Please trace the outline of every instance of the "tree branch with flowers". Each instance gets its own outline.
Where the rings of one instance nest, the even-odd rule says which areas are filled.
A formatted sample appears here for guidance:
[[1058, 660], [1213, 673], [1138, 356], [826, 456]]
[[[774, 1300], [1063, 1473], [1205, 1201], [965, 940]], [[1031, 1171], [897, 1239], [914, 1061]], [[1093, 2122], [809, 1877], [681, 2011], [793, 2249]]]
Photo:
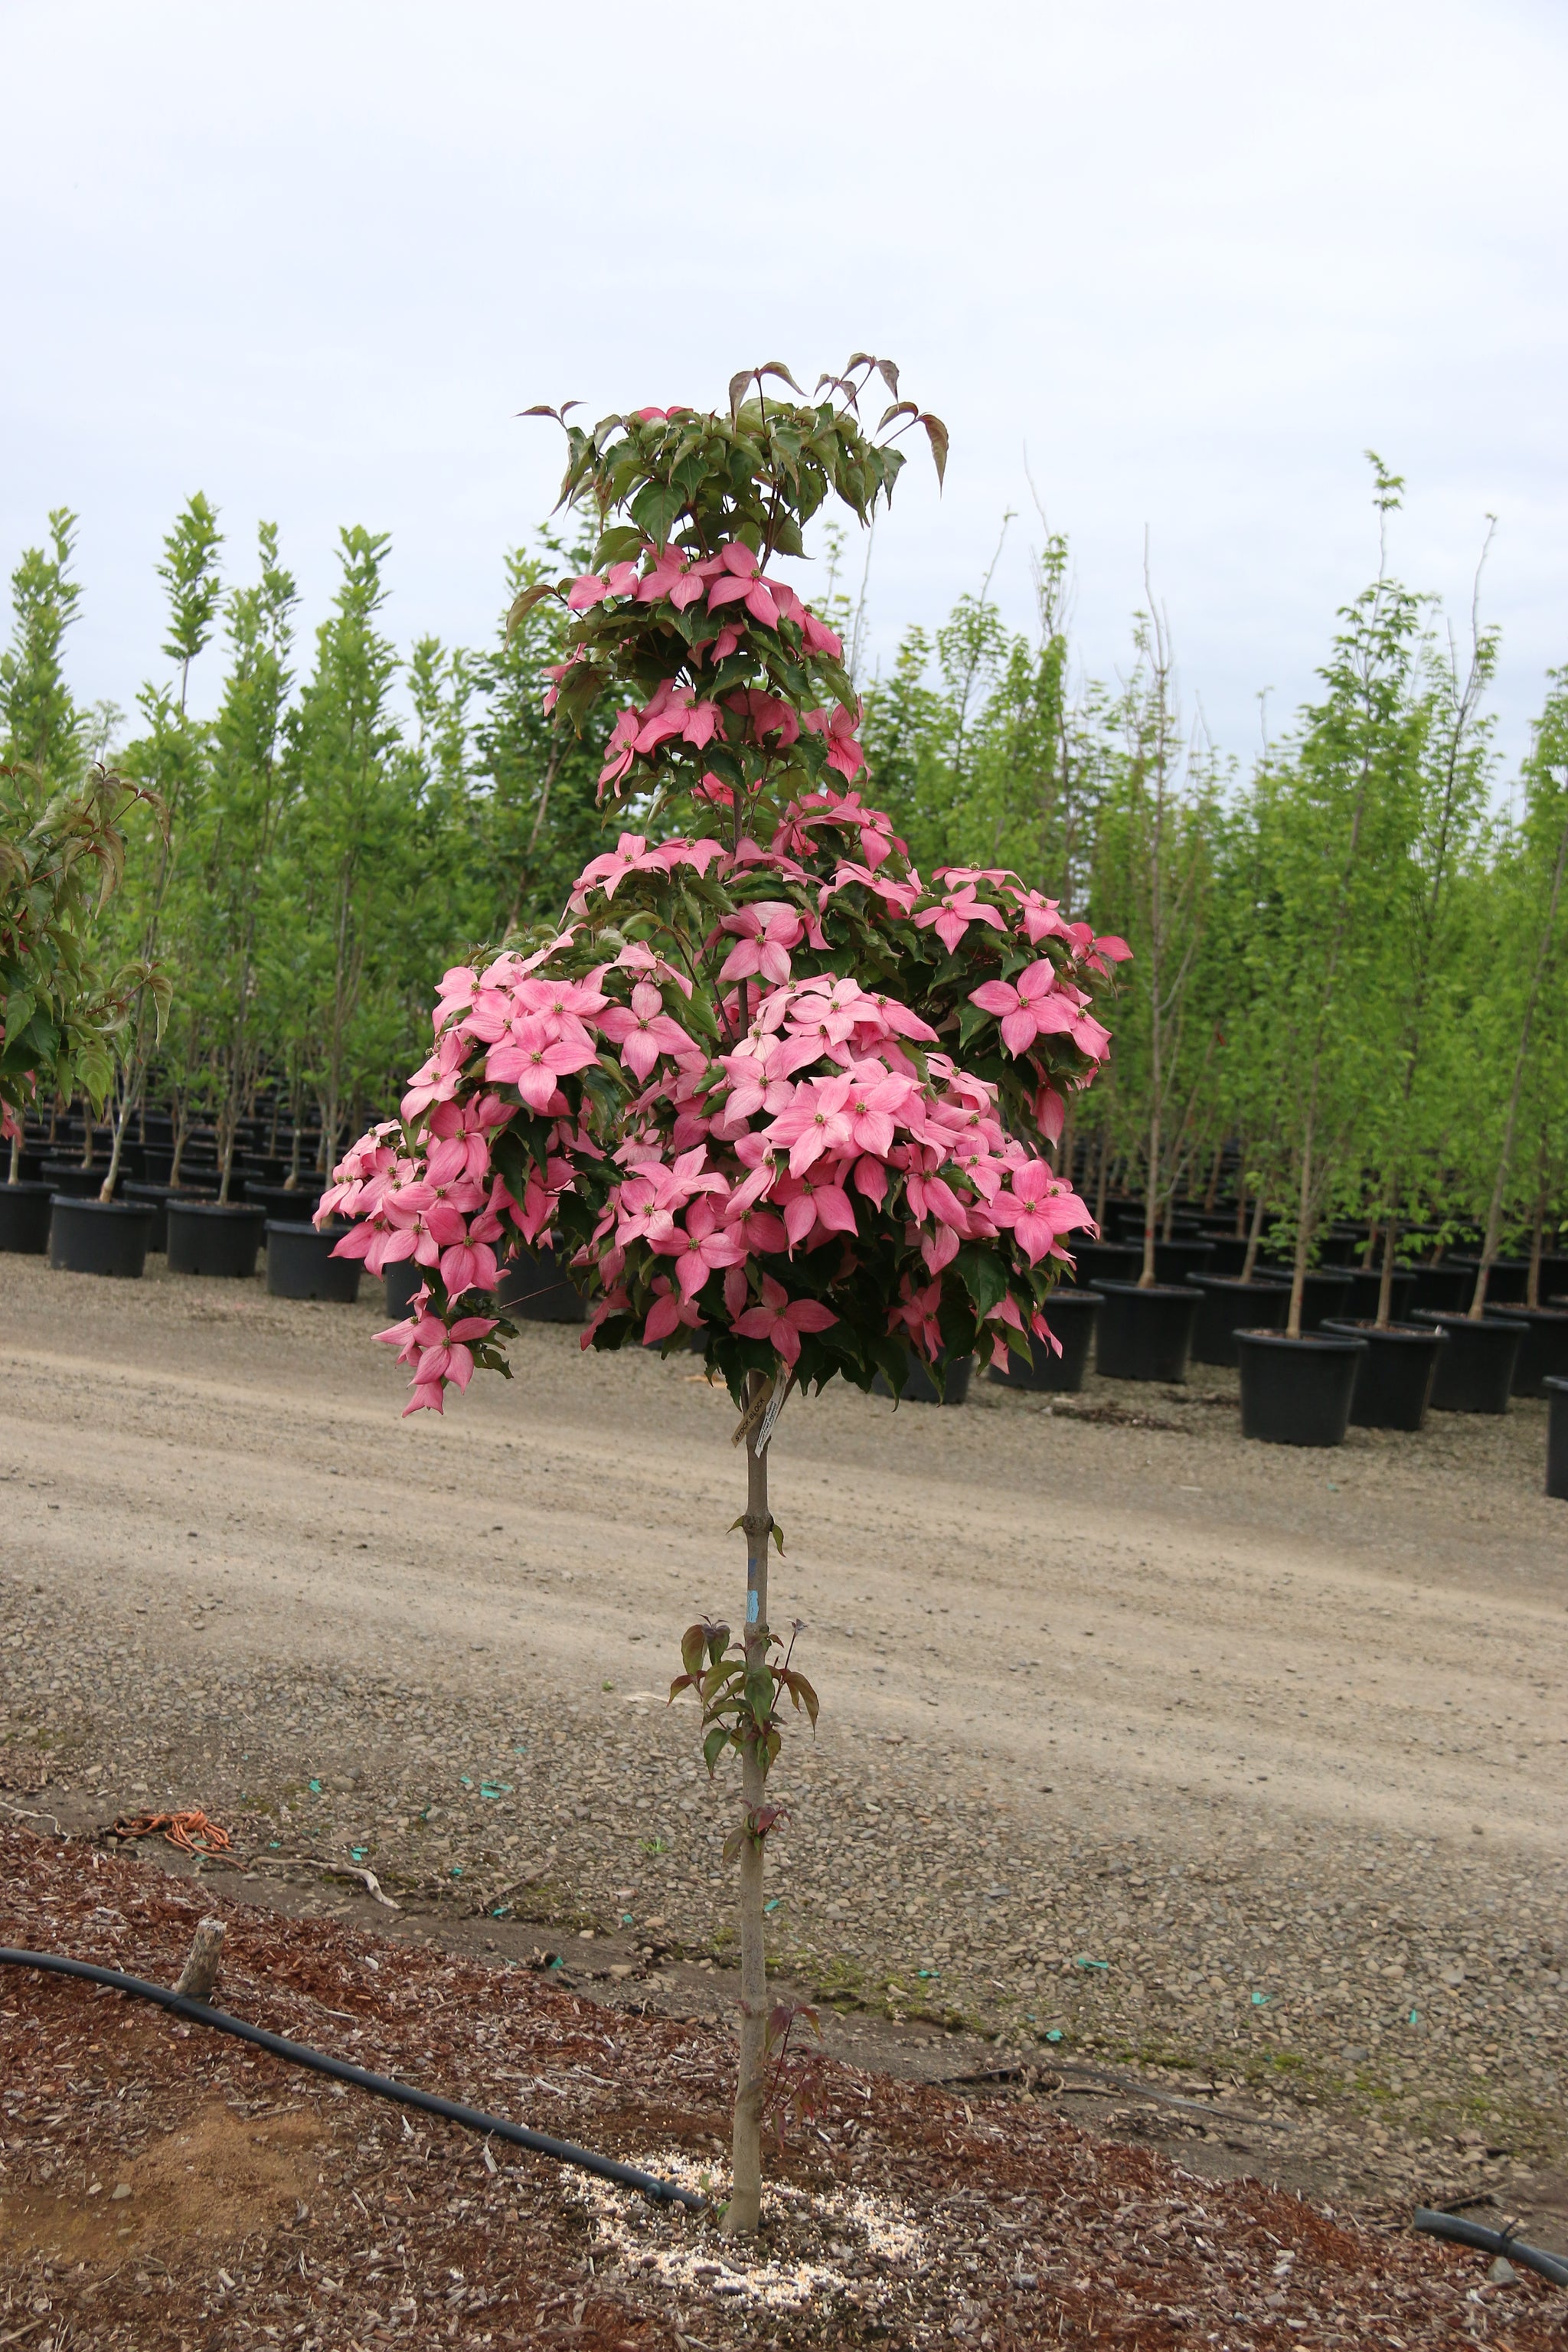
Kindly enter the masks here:
[[[575, 728], [608, 697], [618, 704], [599, 787], [626, 827], [581, 874], [558, 923], [447, 971], [437, 994], [433, 1049], [390, 1121], [349, 1151], [319, 1213], [355, 1220], [338, 1249], [373, 1270], [413, 1257], [426, 1276], [411, 1316], [383, 1335], [412, 1370], [410, 1411], [436, 1410], [481, 1366], [505, 1370], [510, 1325], [493, 1298], [509, 1251], [544, 1244], [563, 1255], [592, 1302], [583, 1346], [699, 1347], [737, 1402], [747, 1461], [745, 1622], [690, 1628], [676, 1692], [697, 1692], [710, 1771], [731, 1750], [740, 1761], [741, 2021], [729, 2230], [758, 2226], [769, 2027], [763, 1904], [766, 1842], [786, 1818], [765, 1796], [786, 1706], [815, 1720], [817, 1697], [769, 1624], [767, 1450], [789, 1387], [902, 1385], [915, 1360], [934, 1373], [963, 1353], [1005, 1367], [1011, 1349], [1055, 1348], [1046, 1306], [1087, 1210], [1049, 1161], [1069, 1095], [1092, 1082], [1110, 1045], [1094, 1003], [1126, 952], [1007, 871], [948, 870], [923, 880], [886, 818], [860, 796], [859, 710], [836, 636], [773, 566], [805, 552], [804, 529], [832, 497], [867, 525], [905, 462], [899, 437], [921, 428], [942, 472], [948, 441], [941, 422], [901, 397], [893, 363], [860, 354], [807, 397], [776, 362], [732, 380], [728, 411], [647, 408], [584, 427], [554, 410], [568, 440], [563, 499], [597, 522], [593, 567], [580, 578], [531, 586], [516, 613], [553, 593], [575, 617], [544, 697], [558, 727]], [[879, 382], [892, 396], [874, 427], [861, 411]]]

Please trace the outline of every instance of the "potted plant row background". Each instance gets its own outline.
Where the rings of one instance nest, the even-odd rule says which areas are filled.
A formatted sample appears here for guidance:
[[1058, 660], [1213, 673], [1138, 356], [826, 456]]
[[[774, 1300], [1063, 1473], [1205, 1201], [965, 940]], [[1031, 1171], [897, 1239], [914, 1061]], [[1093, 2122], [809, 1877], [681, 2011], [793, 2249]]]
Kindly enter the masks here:
[[[1561, 1223], [1568, 1194], [1558, 915], [1551, 904], [1562, 784], [1562, 682], [1554, 681], [1515, 793], [1502, 802], [1485, 702], [1497, 642], [1473, 614], [1464, 658], [1388, 562], [1342, 617], [1319, 697], [1244, 774], [1213, 751], [1178, 692], [1169, 625], [1147, 578], [1126, 675], [1113, 689], [1083, 677], [1065, 628], [1069, 551], [1048, 538], [1037, 569], [1038, 627], [1011, 635], [988, 591], [961, 599], [944, 628], [911, 634], [878, 677], [857, 672], [870, 789], [924, 866], [1014, 864], [1049, 875], [1068, 915], [1089, 914], [1134, 944], [1107, 1082], [1068, 1109], [1058, 1146], [1099, 1223], [1055, 1311], [1062, 1357], [1009, 1371], [1012, 1382], [1074, 1381], [1092, 1360], [1125, 1377], [1239, 1360], [1238, 1330], [1278, 1331], [1288, 1345], [1248, 1347], [1271, 1373], [1363, 1340], [1351, 1416], [1405, 1427], [1439, 1407], [1495, 1407], [1568, 1364]], [[566, 621], [546, 598], [486, 653], [453, 652], [428, 636], [400, 654], [384, 625], [389, 548], [363, 530], [342, 534], [339, 589], [321, 627], [302, 637], [292, 583], [268, 528], [229, 586], [216, 511], [194, 497], [163, 547], [164, 667], [141, 695], [136, 728], [72, 700], [63, 655], [78, 598], [68, 514], [13, 574], [13, 645], [0, 661], [6, 758], [45, 789], [82, 782], [95, 750], [162, 803], [130, 806], [123, 884], [97, 919], [99, 966], [129, 970], [151, 945], [175, 993], [166, 1028], [145, 990], [114, 1034], [125, 1058], [110, 1118], [79, 1121], [68, 1146], [54, 1100], [29, 1096], [35, 1128], [0, 1227], [37, 1244], [52, 1192], [100, 1196], [116, 1150], [112, 1198], [153, 1209], [147, 1244], [160, 1245], [174, 1199], [177, 1263], [247, 1265], [267, 1219], [278, 1279], [319, 1286], [327, 1247], [305, 1228], [343, 1132], [395, 1099], [430, 975], [473, 940], [556, 910], [590, 849], [602, 725], [562, 740], [535, 706], [531, 677], [561, 655]], [[509, 600], [586, 555], [543, 541], [507, 560]], [[510, 1281], [521, 1312], [536, 1276], [561, 1313], [582, 1311], [560, 1269], [517, 1264]], [[853, 663], [863, 632], [832, 571], [825, 608]], [[1319, 1068], [1309, 1148], [1297, 1079], [1302, 1054]], [[1397, 527], [1398, 480], [1379, 467], [1375, 493], [1384, 527]], [[1300, 941], [1329, 981], [1314, 1003], [1294, 955]], [[282, 1148], [271, 1160], [251, 1139], [257, 1112]], [[18, 1183], [47, 1188], [26, 1220]], [[1139, 1340], [1172, 1317], [1162, 1350]]]

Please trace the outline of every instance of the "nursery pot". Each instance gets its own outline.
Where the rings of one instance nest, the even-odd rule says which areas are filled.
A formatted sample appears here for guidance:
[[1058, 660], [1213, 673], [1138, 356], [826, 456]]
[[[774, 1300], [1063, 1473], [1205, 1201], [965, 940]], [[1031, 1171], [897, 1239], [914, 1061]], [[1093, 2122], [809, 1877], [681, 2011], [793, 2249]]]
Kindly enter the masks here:
[[[1375, 1323], [1381, 1295], [1381, 1267], [1335, 1265], [1321, 1268], [1323, 1273], [1344, 1276], [1349, 1283], [1349, 1293], [1341, 1320]], [[1390, 1323], [1403, 1323], [1415, 1301], [1415, 1269], [1396, 1265], [1392, 1279], [1390, 1307]]]
[[1353, 1425], [1415, 1432], [1423, 1426], [1440, 1359], [1447, 1344], [1447, 1334], [1438, 1327], [1392, 1324], [1382, 1328], [1370, 1319], [1331, 1321], [1323, 1327], [1326, 1333], [1363, 1339], [1366, 1343], [1351, 1406], [1350, 1420]]
[[245, 1204], [224, 1204], [173, 1193], [167, 1201], [167, 1261], [171, 1272], [230, 1278], [253, 1278], [266, 1221], [261, 1209]]
[[1568, 1500], [1568, 1380], [1550, 1376], [1544, 1384], [1549, 1400], [1547, 1456], [1545, 1489], [1548, 1497]]
[[151, 1208], [153, 1213], [153, 1223], [148, 1247], [151, 1253], [163, 1253], [167, 1247], [167, 1205], [170, 1199], [188, 1198], [201, 1200], [211, 1196], [163, 1183], [134, 1182], [125, 1185], [124, 1196], [127, 1200]]
[[1226, 1278], [1240, 1277], [1245, 1265], [1248, 1244], [1247, 1240], [1229, 1232], [1216, 1232], [1211, 1229], [1202, 1235], [1212, 1244], [1211, 1255], [1204, 1271], [1206, 1275]]
[[43, 1162], [42, 1175], [54, 1193], [79, 1199], [98, 1199], [108, 1171], [107, 1161], [100, 1161], [86, 1168], [78, 1161], [51, 1159]]
[[47, 1251], [52, 1189], [47, 1181], [0, 1183], [0, 1253], [40, 1255]]
[[267, 1217], [287, 1223], [310, 1222], [314, 1215], [325, 1188], [316, 1176], [303, 1178], [296, 1188], [289, 1190], [283, 1183], [272, 1184], [247, 1178], [244, 1186], [244, 1195], [247, 1204], [260, 1208]]
[[1568, 1378], [1568, 1311], [1557, 1304], [1532, 1308], [1522, 1306], [1510, 1306], [1506, 1319], [1522, 1322], [1526, 1328], [1512, 1376], [1512, 1395], [1535, 1397], [1548, 1394], [1545, 1383], [1550, 1378]]
[[150, 1208], [116, 1202], [107, 1203], [58, 1192], [52, 1196], [48, 1261], [56, 1269], [132, 1278], [142, 1276], [153, 1218]]
[[266, 1223], [268, 1292], [274, 1297], [351, 1303], [357, 1299], [363, 1266], [360, 1259], [335, 1258], [331, 1253], [351, 1226], [342, 1222], [319, 1231], [310, 1223], [268, 1219]]
[[[1344, 1269], [1331, 1271], [1321, 1268], [1310, 1268], [1303, 1277], [1301, 1328], [1304, 1334], [1315, 1331], [1330, 1318], [1342, 1319], [1349, 1311], [1349, 1276]], [[1266, 1268], [1261, 1266], [1257, 1270], [1264, 1278], [1283, 1284], [1289, 1292], [1294, 1276], [1291, 1266], [1272, 1261]]]
[[1239, 1328], [1282, 1328], [1289, 1309], [1289, 1290], [1276, 1281], [1245, 1283], [1235, 1277], [1199, 1274], [1193, 1278], [1192, 1286], [1202, 1295], [1194, 1327], [1192, 1354], [1198, 1362], [1233, 1366], [1238, 1363], [1236, 1335]]
[[1485, 1317], [1478, 1322], [1460, 1313], [1438, 1313], [1416, 1308], [1412, 1320], [1444, 1328], [1449, 1339], [1442, 1352], [1430, 1400], [1433, 1410], [1494, 1414], [1507, 1412], [1516, 1363], [1527, 1328], [1522, 1319]]
[[426, 1269], [412, 1257], [387, 1264], [384, 1271], [388, 1315], [395, 1322], [406, 1318], [413, 1311], [415, 1298], [426, 1280]]
[[1155, 1282], [1162, 1285], [1181, 1285], [1188, 1283], [1198, 1274], [1207, 1271], [1213, 1258], [1213, 1244], [1205, 1239], [1181, 1237], [1166, 1241], [1156, 1239], [1154, 1252]]
[[1406, 1315], [1463, 1311], [1473, 1293], [1473, 1275], [1468, 1283], [1462, 1270], [1456, 1268], [1452, 1261], [1446, 1259], [1434, 1264], [1415, 1265], [1412, 1301]]
[[520, 1244], [504, 1264], [495, 1299], [501, 1311], [523, 1320], [579, 1324], [586, 1319], [586, 1303], [552, 1249], [531, 1249]]
[[1101, 1304], [1100, 1293], [1089, 1289], [1061, 1287], [1053, 1292], [1044, 1310], [1046, 1318], [1062, 1350], [1059, 1358], [1046, 1341], [1031, 1335], [1033, 1362], [1026, 1360], [1023, 1344], [1010, 1345], [1008, 1370], [992, 1368], [991, 1381], [1013, 1389], [1039, 1391], [1077, 1392], [1082, 1388], [1089, 1353]]
[[1148, 1288], [1113, 1282], [1099, 1285], [1103, 1301], [1097, 1328], [1096, 1368], [1102, 1376], [1126, 1380], [1178, 1382], [1184, 1381], [1196, 1314], [1203, 1296], [1195, 1287], [1157, 1285]]
[[1087, 1289], [1107, 1281], [1135, 1282], [1142, 1266], [1142, 1247], [1126, 1244], [1073, 1238], [1068, 1242], [1075, 1262], [1074, 1284]]
[[[1526, 1259], [1499, 1257], [1493, 1264], [1489, 1274], [1485, 1305], [1486, 1313], [1497, 1307], [1522, 1304], [1527, 1295], [1529, 1266]], [[1480, 1265], [1479, 1255], [1466, 1255], [1450, 1257], [1444, 1262], [1463, 1276], [1464, 1286], [1458, 1305], [1467, 1310], [1471, 1301]]]
[[1359, 1337], [1317, 1331], [1292, 1339], [1281, 1332], [1253, 1329], [1237, 1332], [1243, 1437], [1266, 1443], [1324, 1448], [1342, 1444], [1366, 1342]]
[[[973, 1366], [973, 1356], [965, 1355], [950, 1360], [945, 1367], [945, 1392], [940, 1392], [925, 1364], [914, 1359], [900, 1393], [901, 1402], [957, 1406], [966, 1402]], [[889, 1397], [893, 1391], [882, 1374], [877, 1374], [873, 1382], [873, 1393]]]

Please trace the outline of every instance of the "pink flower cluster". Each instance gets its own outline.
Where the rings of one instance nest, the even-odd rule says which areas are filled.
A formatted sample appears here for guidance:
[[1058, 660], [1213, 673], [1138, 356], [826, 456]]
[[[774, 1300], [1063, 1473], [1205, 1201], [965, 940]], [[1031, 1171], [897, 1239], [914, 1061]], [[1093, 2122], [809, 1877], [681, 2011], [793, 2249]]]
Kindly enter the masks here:
[[[868, 1209], [880, 1213], [899, 1187], [907, 1241], [936, 1284], [963, 1243], [1009, 1234], [1031, 1266], [1089, 1218], [1081, 1202], [1045, 1163], [1003, 1132], [992, 1089], [935, 1051], [936, 1033], [897, 1002], [831, 975], [796, 982], [762, 971], [769, 942], [801, 928], [788, 910], [761, 908], [729, 960], [755, 950], [756, 1012], [737, 1047], [710, 1062], [666, 1003], [686, 982], [637, 946], [582, 981], [563, 980], [505, 956], [483, 971], [454, 971], [442, 985], [447, 1024], [404, 1102], [416, 1150], [401, 1150], [385, 1125], [348, 1153], [318, 1214], [355, 1218], [337, 1254], [363, 1258], [370, 1273], [408, 1257], [437, 1273], [449, 1299], [498, 1286], [497, 1244], [509, 1229], [531, 1244], [550, 1231], [560, 1195], [579, 1184], [584, 1154], [602, 1159], [558, 1082], [596, 1060], [618, 1062], [647, 1118], [620, 1147], [585, 1262], [596, 1267], [604, 1293], [584, 1344], [606, 1317], [632, 1309], [625, 1281], [630, 1255], [669, 1262], [668, 1274], [654, 1276], [641, 1337], [650, 1346], [704, 1320], [698, 1302], [713, 1275], [721, 1276], [722, 1317], [738, 1335], [767, 1339], [785, 1365], [796, 1363], [803, 1332], [828, 1329], [838, 1318], [819, 1298], [791, 1294], [779, 1278], [793, 1259], [835, 1243], [854, 1250]], [[496, 1322], [461, 1314], [449, 1325], [423, 1309], [384, 1335], [416, 1368], [412, 1411], [440, 1407], [445, 1381], [466, 1386], [474, 1360], [467, 1345]], [[492, 1085], [511, 1085], [523, 1104], [553, 1122], [546, 1151], [519, 1202], [489, 1166], [490, 1139], [514, 1114]], [[937, 1347], [931, 1289], [907, 1282], [888, 1322], [928, 1355]], [[1003, 1327], [1025, 1328], [1007, 1297], [994, 1311], [998, 1360], [1006, 1362]], [[480, 1090], [457, 1099], [477, 1054], [483, 1051]], [[610, 992], [616, 973], [631, 982], [624, 1001]], [[674, 1156], [658, 1119], [673, 1113]], [[924, 1075], [906, 1048], [926, 1047]]]
[[[731, 744], [747, 735], [759, 743], [771, 737], [781, 749], [798, 740], [802, 728], [826, 737], [827, 763], [850, 781], [865, 761], [856, 735], [860, 715], [845, 705], [798, 714], [787, 702], [759, 688], [740, 688], [718, 699], [704, 698], [670, 678], [662, 683], [646, 706], [624, 709], [614, 723], [599, 780], [600, 790], [617, 790], [637, 758], [652, 758], [664, 744], [679, 742], [700, 751], [716, 740]], [[752, 620], [776, 631], [784, 621], [799, 628], [804, 652], [842, 659], [841, 639], [813, 614], [789, 584], [764, 573], [754, 551], [733, 540], [709, 557], [692, 560], [672, 542], [660, 551], [647, 542], [638, 560], [618, 562], [603, 574], [589, 572], [570, 583], [568, 607], [578, 614], [611, 599], [647, 604], [667, 600], [678, 612], [701, 602], [710, 615], [738, 603]], [[690, 647], [694, 662], [708, 655], [715, 667], [738, 648], [743, 631], [731, 620]], [[545, 703], [551, 709], [561, 677], [582, 648], [550, 673], [556, 683]], [[726, 797], [729, 788], [717, 777], [708, 780], [710, 798]]]

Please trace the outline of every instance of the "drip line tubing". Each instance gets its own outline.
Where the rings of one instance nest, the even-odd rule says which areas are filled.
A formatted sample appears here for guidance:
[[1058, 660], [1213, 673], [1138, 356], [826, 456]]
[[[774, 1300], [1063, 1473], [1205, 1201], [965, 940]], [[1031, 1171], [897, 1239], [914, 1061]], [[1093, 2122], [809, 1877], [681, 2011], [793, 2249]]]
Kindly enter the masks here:
[[157, 1983], [65, 1956], [0, 1947], [0, 1964], [81, 1979], [153, 2002], [184, 2021], [227, 2033], [284, 2061], [404, 2105], [637, 2190], [658, 2203], [680, 2205], [695, 2212], [708, 2210], [703, 2196], [612, 2158], [401, 2083], [264, 2030]]
[[1412, 2223], [1416, 2230], [1519, 2263], [1557, 2284], [1568, 2287], [1568, 2260], [1519, 2242], [1509, 2231], [1498, 2232], [1450, 2214], [1426, 2209], [1415, 2209]]

